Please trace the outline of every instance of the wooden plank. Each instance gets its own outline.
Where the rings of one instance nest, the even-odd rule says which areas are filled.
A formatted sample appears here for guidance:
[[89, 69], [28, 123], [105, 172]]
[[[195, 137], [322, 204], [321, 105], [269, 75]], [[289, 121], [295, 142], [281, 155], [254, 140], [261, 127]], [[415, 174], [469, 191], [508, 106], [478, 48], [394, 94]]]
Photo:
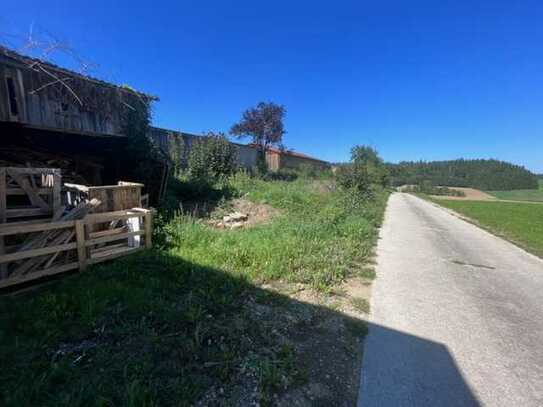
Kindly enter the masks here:
[[38, 168], [18, 167], [3, 167], [11, 173], [16, 173], [22, 175], [32, 175], [51, 174], [55, 174], [55, 172], [59, 169], [53, 168]]
[[6, 197], [7, 193], [6, 178], [6, 168], [0, 168], [0, 223], [5, 223], [7, 218], [6, 209], [7, 211], [7, 206]]
[[144, 187], [144, 184], [132, 182], [120, 181], [118, 181], [118, 186], [127, 186], [140, 187]]
[[124, 244], [119, 245], [115, 245], [107, 246], [93, 252], [91, 258], [94, 259], [102, 258], [117, 254], [118, 253], [124, 253], [128, 252], [133, 248]]
[[104, 131], [96, 126], [92, 125], [92, 121], [90, 118], [89, 123], [90, 125], [88, 130], [84, 131], [60, 129], [55, 125], [53, 113], [49, 104], [46, 98], [44, 98], [42, 107], [44, 108], [44, 116], [48, 122], [43, 125], [35, 125], [27, 123], [24, 124], [24, 127], [33, 129], [49, 131], [58, 131], [65, 132], [71, 134], [90, 136], [104, 138], [112, 138], [127, 139], [128, 137], [122, 134], [118, 133], [108, 133]]
[[24, 217], [33, 216], [50, 215], [52, 212], [52, 210], [45, 210], [41, 208], [15, 208], [11, 209], [7, 209], [6, 212], [7, 218], [11, 218]]
[[87, 253], [85, 241], [85, 223], [81, 220], [75, 221], [75, 226], [77, 246], [78, 261], [80, 270], [85, 270], [87, 266]]
[[[21, 221], [9, 222], [4, 225], [6, 227], [10, 226], [9, 227], [18, 225], [23, 226], [23, 225], [38, 224], [51, 221], [49, 220], [51, 219], [45, 219], [41, 218], [43, 219], [35, 219], [25, 220]], [[2, 227], [0, 224], [0, 229], [1, 231]]]
[[89, 189], [89, 187], [84, 185], [69, 183], [64, 183], [64, 187], [68, 189], [72, 189], [81, 192], [88, 193]]
[[7, 254], [0, 256], [0, 263], [6, 263], [39, 256], [55, 253], [59, 251], [65, 251], [74, 249], [78, 248], [76, 243], [68, 243], [66, 244], [56, 245], [54, 246], [22, 251], [17, 253]]
[[72, 270], [76, 269], [80, 266], [78, 262], [73, 262], [63, 265], [59, 266], [41, 270], [31, 273], [24, 275], [19, 276], [12, 278], [8, 278], [4, 280], [0, 280], [0, 288], [3, 288], [30, 281], [43, 277], [50, 276], [57, 274], [63, 273]]
[[152, 213], [152, 210], [150, 209], [143, 208], [139, 207], [135, 207], [129, 210], [132, 210], [130, 211], [139, 212], [145, 214]]
[[145, 231], [141, 231], [128, 232], [115, 235], [111, 236], [105, 236], [93, 239], [88, 240], [85, 242], [85, 246], [89, 247], [97, 244], [110, 242], [123, 239], [127, 239], [128, 237], [144, 235]]
[[[61, 252], [56, 252], [51, 256], [45, 265], [44, 268], [47, 268], [51, 266]], [[76, 230], [72, 230], [65, 236], [63, 241], [60, 242], [63, 243], [68, 243], [74, 236], [76, 232], [74, 231]]]
[[30, 181], [21, 174], [14, 172], [8, 168], [7, 170], [7, 174], [14, 179], [17, 183], [26, 193], [32, 205], [37, 206], [44, 210], [51, 210], [50, 206], [36, 193], [35, 189], [31, 185]]
[[87, 215], [85, 219], [86, 224], [103, 223], [113, 220], [122, 220], [131, 218], [136, 217], [144, 217], [146, 213], [138, 211], [123, 210], [121, 211], [109, 212], [93, 214]]
[[61, 185], [62, 187], [61, 178], [61, 173], [59, 169], [56, 169], [53, 175], [53, 189], [52, 194], [53, 192], [52, 201], [52, 208], [54, 213], [60, 209], [61, 205]]
[[114, 244], [110, 245], [96, 248], [90, 250], [91, 259], [93, 256], [95, 257], [101, 253], [115, 249], [123, 247], [128, 247], [126, 242], [122, 243]]
[[67, 228], [75, 226], [75, 221], [65, 221], [45, 223], [29, 224], [10, 224], [0, 225], [0, 236], [4, 236], [22, 233], [38, 232], [59, 229]]
[[127, 248], [129, 247], [122, 249], [118, 249], [115, 251], [111, 251], [114, 253], [106, 254], [102, 255], [88, 260], [88, 264], [94, 264], [109, 260], [111, 260], [124, 256], [138, 252], [145, 249], [143, 247], [135, 248]]
[[[144, 184], [130, 183], [124, 182], [126, 183], [115, 185], [90, 186], [86, 188], [91, 191], [94, 190], [103, 190], [110, 189], [117, 190], [115, 189], [122, 190], [138, 189], [144, 186], [142, 185]], [[123, 181], [119, 181], [120, 184]]]
[[[6, 168], [0, 168], [0, 228], [5, 223], [7, 219], [6, 206]], [[0, 267], [0, 279], [3, 279], [7, 277], [7, 265], [3, 264]], [[5, 255], [5, 240], [3, 236], [0, 236], [0, 256]]]
[[145, 216], [144, 220], [145, 224], [144, 223], [145, 231], [145, 244], [146, 248], [152, 248], [152, 213], [150, 212]]
[[[26, 195], [26, 192], [21, 188], [7, 188], [6, 190], [6, 194], [9, 195]], [[34, 190], [36, 191], [35, 192], [40, 195], [50, 195], [53, 189], [49, 188], [38, 188]]]
[[92, 239], [100, 237], [105, 236], [113, 235], [125, 232], [127, 231], [126, 225], [122, 227], [94, 232], [90, 233], [89, 236]]

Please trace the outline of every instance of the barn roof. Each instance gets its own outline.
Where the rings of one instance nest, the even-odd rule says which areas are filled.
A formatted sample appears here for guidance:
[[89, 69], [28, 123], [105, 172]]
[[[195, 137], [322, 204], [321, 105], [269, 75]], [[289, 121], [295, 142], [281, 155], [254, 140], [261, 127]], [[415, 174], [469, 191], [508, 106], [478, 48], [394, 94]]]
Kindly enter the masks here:
[[316, 158], [310, 156], [303, 153], [298, 152], [291, 150], [283, 150], [273, 147], [268, 147], [266, 151], [278, 154], [287, 155], [300, 158], [316, 161], [324, 163], [328, 163], [326, 161]]
[[25, 55], [1, 45], [0, 46], [0, 55], [19, 63], [26, 65], [30, 70], [34, 66], [38, 65], [62, 74], [72, 76], [89, 82], [99, 86], [113, 88], [123, 92], [133, 93], [149, 101], [156, 101], [160, 99], [156, 96], [138, 91], [126, 85], [119, 85], [108, 82], [61, 67], [47, 61]]

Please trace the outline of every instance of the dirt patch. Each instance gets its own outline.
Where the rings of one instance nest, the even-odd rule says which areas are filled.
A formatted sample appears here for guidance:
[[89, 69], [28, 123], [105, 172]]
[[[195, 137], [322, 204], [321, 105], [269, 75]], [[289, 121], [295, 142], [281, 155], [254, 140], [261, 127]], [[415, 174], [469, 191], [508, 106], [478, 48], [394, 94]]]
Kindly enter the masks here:
[[284, 340], [295, 349], [296, 364], [304, 370], [305, 381], [298, 386], [293, 386], [288, 391], [276, 393], [273, 405], [282, 406], [347, 406], [356, 405], [358, 394], [362, 357], [362, 342], [367, 331], [366, 319], [369, 308], [364, 312], [354, 304], [360, 301], [369, 304], [371, 289], [371, 281], [353, 277], [328, 293], [320, 293], [302, 284], [277, 283], [265, 286], [266, 290], [274, 291], [288, 296], [294, 300], [285, 305], [275, 305], [271, 314], [267, 313], [268, 319], [284, 336]]
[[[243, 318], [261, 329], [278, 347], [290, 350], [287, 357], [267, 363], [254, 355], [247, 355], [242, 364], [243, 368], [230, 384], [213, 386], [196, 406], [276, 406], [283, 407], [300, 406], [353, 406], [357, 403], [362, 362], [363, 340], [367, 332], [367, 314], [353, 305], [355, 299], [370, 302], [371, 281], [359, 278], [352, 278], [327, 293], [318, 292], [304, 284], [279, 281], [262, 285], [255, 295], [246, 301], [243, 311]], [[262, 389], [259, 384], [263, 379], [264, 384], [274, 389], [267, 398], [262, 399]], [[271, 350], [261, 349], [263, 355], [272, 354]]]
[[232, 201], [232, 206], [233, 210], [239, 212], [244, 213], [248, 215], [248, 219], [244, 222], [246, 226], [254, 226], [259, 224], [263, 224], [268, 222], [280, 213], [279, 210], [269, 205], [261, 203], [256, 203], [243, 198], [239, 198]]
[[267, 223], [280, 214], [279, 210], [269, 205], [261, 203], [256, 203], [243, 198], [237, 198], [229, 202], [225, 205], [216, 209], [211, 215], [211, 219], [207, 223], [211, 226], [221, 229], [232, 229], [245, 228]]
[[432, 198], [438, 199], [455, 200], [468, 200], [489, 201], [493, 201], [497, 200], [495, 197], [480, 190], [472, 188], [454, 187], [455, 188], [449, 187], [450, 189], [457, 190], [462, 192], [466, 195], [462, 197], [442, 196], [432, 195]]
[[315, 180], [311, 185], [312, 189], [316, 192], [320, 194], [327, 194], [335, 190], [336, 188], [336, 184], [334, 180]]

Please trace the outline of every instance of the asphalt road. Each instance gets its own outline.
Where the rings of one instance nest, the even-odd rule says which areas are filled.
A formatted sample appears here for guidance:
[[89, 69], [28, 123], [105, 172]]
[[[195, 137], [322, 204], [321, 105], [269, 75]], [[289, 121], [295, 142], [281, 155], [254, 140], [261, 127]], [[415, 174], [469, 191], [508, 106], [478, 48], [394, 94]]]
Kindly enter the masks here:
[[372, 294], [370, 328], [365, 344], [359, 403], [362, 407], [381, 406], [543, 406], [543, 261], [430, 203], [408, 194], [394, 193], [390, 199], [378, 246], [377, 275]]

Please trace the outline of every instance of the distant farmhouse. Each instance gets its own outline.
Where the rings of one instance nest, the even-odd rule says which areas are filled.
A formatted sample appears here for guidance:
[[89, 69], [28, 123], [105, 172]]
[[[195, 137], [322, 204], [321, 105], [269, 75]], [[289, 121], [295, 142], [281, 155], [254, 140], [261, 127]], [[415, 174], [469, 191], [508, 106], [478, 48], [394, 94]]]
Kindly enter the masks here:
[[299, 169], [306, 165], [320, 170], [330, 168], [331, 164], [325, 161], [314, 158], [307, 155], [289, 150], [283, 150], [271, 147], [266, 151], [266, 161], [270, 171], [277, 171], [287, 169]]
[[[269, 170], [273, 172], [288, 169], [299, 169], [304, 166], [308, 166], [317, 169], [325, 169], [331, 167], [330, 163], [296, 152], [289, 150], [282, 150], [272, 147], [268, 147], [266, 154], [266, 162]], [[183, 155], [181, 158], [185, 164], [194, 141], [202, 137], [194, 134], [159, 128], [151, 126], [149, 135], [154, 142], [164, 152], [169, 155], [169, 150], [180, 143], [183, 147]], [[257, 165], [258, 150], [253, 144], [243, 144], [231, 142], [237, 148], [238, 165], [242, 168], [250, 170]]]
[[[124, 86], [120, 86], [77, 73], [38, 59], [32, 58], [0, 46], [0, 166], [24, 166], [61, 168], [65, 181], [91, 185], [114, 183], [121, 179], [130, 179], [131, 160], [127, 155], [128, 136], [124, 133], [125, 119], [130, 111], [142, 104], [148, 106], [159, 98]], [[150, 127], [149, 136], [165, 154], [162, 162], [157, 163], [154, 179], [158, 180], [152, 192], [158, 198], [164, 194], [168, 170], [168, 152], [173, 142], [182, 140], [184, 147], [184, 156], [180, 158], [185, 162], [192, 143], [201, 136], [176, 131]], [[295, 169], [305, 165], [321, 168], [330, 167], [327, 162], [298, 153], [271, 148], [267, 151], [266, 160], [270, 170]], [[249, 169], [256, 166], [257, 151], [253, 146], [234, 143], [238, 151], [238, 162], [241, 167]]]

